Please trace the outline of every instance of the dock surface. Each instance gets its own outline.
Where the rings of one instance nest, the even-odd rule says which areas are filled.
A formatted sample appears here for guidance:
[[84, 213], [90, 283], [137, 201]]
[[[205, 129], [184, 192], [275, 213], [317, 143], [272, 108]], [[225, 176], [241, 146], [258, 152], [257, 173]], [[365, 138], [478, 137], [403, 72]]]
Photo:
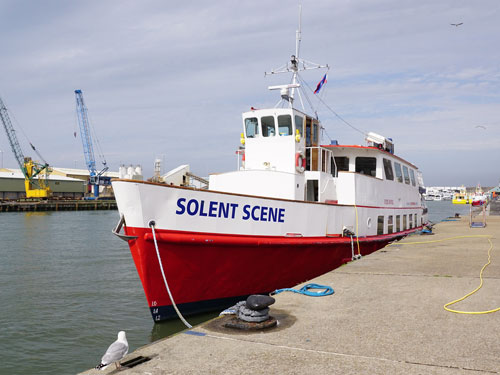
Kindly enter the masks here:
[[484, 284], [480, 290], [465, 300], [448, 307], [464, 311], [485, 311], [500, 307], [500, 216], [488, 216], [486, 228], [470, 228], [468, 216], [455, 221], [442, 222], [435, 226], [433, 235], [414, 235], [369, 255], [316, 278], [312, 282], [333, 287], [336, 293], [326, 297], [311, 297], [285, 292], [275, 296], [276, 302], [271, 308], [270, 314], [277, 317], [281, 324], [275, 329], [251, 333], [219, 328], [216, 319], [170, 337], [143, 347], [128, 355], [123, 361], [140, 356], [151, 357], [149, 361], [132, 368], [118, 371], [112, 365], [104, 371], [90, 370], [83, 374], [111, 373], [122, 374], [347, 374], [500, 374], [500, 312], [484, 314], [459, 314], [446, 311], [443, 306], [447, 303], [462, 297], [479, 286], [481, 268], [487, 263], [490, 244], [486, 235], [491, 235], [491, 263], [483, 272]]

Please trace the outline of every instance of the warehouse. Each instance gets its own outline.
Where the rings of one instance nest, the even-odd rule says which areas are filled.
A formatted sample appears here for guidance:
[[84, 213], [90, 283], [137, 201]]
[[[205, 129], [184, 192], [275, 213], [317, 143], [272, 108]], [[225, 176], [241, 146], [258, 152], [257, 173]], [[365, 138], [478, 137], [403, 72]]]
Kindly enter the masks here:
[[[89, 174], [88, 170], [61, 168], [52, 168], [53, 170], [48, 179], [48, 184], [52, 192], [52, 197], [62, 197], [74, 199], [80, 199], [84, 197], [89, 190], [88, 182]], [[0, 200], [14, 200], [26, 197], [25, 187], [24, 183], [25, 179], [20, 169], [14, 169], [0, 168]], [[103, 196], [113, 196], [111, 187], [102, 187]], [[116, 172], [107, 172], [103, 175], [113, 178], [116, 178], [120, 175]]]

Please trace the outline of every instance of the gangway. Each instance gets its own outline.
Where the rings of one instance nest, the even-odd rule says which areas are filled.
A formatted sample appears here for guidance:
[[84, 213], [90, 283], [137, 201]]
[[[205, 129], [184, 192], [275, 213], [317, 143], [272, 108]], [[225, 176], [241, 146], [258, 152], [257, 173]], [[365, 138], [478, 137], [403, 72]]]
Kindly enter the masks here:
[[[474, 210], [472, 204], [470, 206], [470, 217], [469, 224], [470, 228], [485, 228], [486, 226], [486, 205], [488, 204], [483, 204], [480, 208], [480, 210]], [[482, 216], [480, 217], [481, 221], [473, 221], [478, 215]]]

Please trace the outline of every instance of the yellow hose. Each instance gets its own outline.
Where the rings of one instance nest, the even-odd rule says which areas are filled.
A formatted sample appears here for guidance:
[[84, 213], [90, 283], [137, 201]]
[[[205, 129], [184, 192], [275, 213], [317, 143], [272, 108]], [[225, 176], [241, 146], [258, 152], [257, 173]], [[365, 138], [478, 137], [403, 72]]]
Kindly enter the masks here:
[[483, 285], [483, 272], [487, 266], [491, 263], [491, 251], [493, 248], [493, 244], [491, 240], [492, 236], [490, 235], [465, 235], [463, 236], [456, 236], [438, 240], [426, 241], [400, 243], [397, 245], [407, 245], [418, 244], [433, 243], [456, 239], [463, 238], [487, 238], [490, 245], [488, 252], [488, 261], [482, 268], [480, 272], [480, 285], [475, 289], [471, 292], [460, 298], [455, 300], [448, 303], [443, 306], [445, 310], [451, 312], [461, 314], [469, 314], [473, 315], [486, 314], [495, 312], [500, 311], [500, 307], [491, 310], [483, 311], [468, 311], [454, 310], [447, 307], [464, 300], [470, 296], [478, 291]]

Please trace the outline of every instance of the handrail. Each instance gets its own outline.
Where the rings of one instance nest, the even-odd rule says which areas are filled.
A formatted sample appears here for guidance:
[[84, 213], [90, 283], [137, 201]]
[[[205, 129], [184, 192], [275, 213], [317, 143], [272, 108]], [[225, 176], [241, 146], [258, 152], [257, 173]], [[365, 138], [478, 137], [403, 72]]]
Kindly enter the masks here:
[[138, 238], [138, 236], [134, 236], [122, 234], [119, 233], [125, 223], [125, 219], [123, 214], [122, 216], [121, 214], [120, 219], [116, 226], [112, 231], [112, 233], [121, 239], [125, 241], [134, 240]]

